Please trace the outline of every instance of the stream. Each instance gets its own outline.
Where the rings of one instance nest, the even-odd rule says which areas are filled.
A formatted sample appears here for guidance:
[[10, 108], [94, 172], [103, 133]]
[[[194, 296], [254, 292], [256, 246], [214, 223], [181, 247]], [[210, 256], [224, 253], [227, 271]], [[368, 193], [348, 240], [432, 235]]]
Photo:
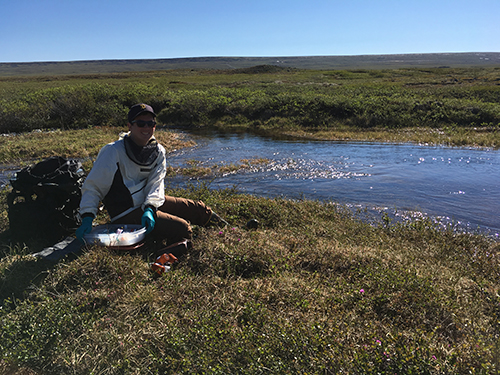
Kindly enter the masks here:
[[[311, 199], [342, 204], [357, 210], [361, 208], [379, 217], [384, 214], [397, 219], [428, 217], [443, 225], [469, 231], [481, 231], [498, 238], [500, 231], [500, 151], [491, 149], [427, 146], [412, 144], [395, 144], [368, 142], [353, 142], [282, 140], [248, 134], [221, 134], [220, 133], [189, 134], [196, 142], [197, 146], [174, 152], [168, 157], [167, 163], [174, 167], [187, 167], [194, 159], [202, 166], [241, 164], [244, 159], [266, 158], [268, 162], [216, 177], [208, 177], [204, 179], [215, 189], [235, 187], [241, 192], [270, 197], [280, 196], [292, 199]], [[185, 176], [167, 180], [172, 186], [183, 186], [186, 182]]]

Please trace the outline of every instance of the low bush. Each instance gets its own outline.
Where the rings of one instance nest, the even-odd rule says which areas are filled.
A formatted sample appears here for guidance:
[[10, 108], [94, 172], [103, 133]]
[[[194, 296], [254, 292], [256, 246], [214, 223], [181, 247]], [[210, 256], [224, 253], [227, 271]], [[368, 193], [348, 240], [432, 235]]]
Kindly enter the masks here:
[[[127, 108], [138, 102], [148, 102], [160, 114], [159, 118], [164, 124], [179, 126], [212, 126], [216, 124], [237, 122], [271, 128], [278, 124], [304, 128], [335, 128], [340, 124], [365, 129], [379, 127], [392, 129], [414, 127], [441, 127], [445, 126], [498, 128], [500, 121], [500, 89], [496, 83], [499, 73], [495, 70], [479, 70], [456, 69], [451, 71], [424, 72], [403, 70], [385, 71], [374, 75], [372, 71], [338, 72], [285, 71], [241, 74], [208, 73], [185, 76], [187, 72], [177, 72], [179, 80], [173, 80], [173, 73], [152, 73], [139, 83], [131, 78], [108, 80], [89, 77], [90, 82], [84, 83], [79, 79], [62, 81], [40, 89], [40, 83], [33, 79], [33, 89], [25, 85], [20, 89], [11, 88], [0, 100], [0, 132], [22, 132], [40, 128], [75, 129], [96, 126], [124, 126]], [[466, 77], [487, 73], [487, 78], [474, 80]], [[452, 81], [446, 81], [452, 75], [459, 77]], [[246, 79], [238, 81], [240, 75]]]

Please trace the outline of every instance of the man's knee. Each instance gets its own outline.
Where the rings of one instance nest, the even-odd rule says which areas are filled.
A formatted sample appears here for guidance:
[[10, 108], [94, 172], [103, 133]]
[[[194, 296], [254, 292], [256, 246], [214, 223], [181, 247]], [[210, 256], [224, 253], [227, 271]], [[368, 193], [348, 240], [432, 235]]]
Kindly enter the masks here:
[[170, 217], [171, 218], [158, 218], [157, 222], [153, 231], [153, 234], [157, 239], [162, 241], [165, 240], [170, 243], [176, 242], [185, 239], [192, 239], [192, 229], [190, 224], [186, 220], [179, 218], [174, 219]]

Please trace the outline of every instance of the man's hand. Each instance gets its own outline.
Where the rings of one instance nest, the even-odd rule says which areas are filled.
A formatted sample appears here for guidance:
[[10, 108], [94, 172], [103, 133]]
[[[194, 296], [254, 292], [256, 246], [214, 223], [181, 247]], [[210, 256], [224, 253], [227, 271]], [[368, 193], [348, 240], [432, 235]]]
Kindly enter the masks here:
[[85, 235], [91, 232], [93, 219], [92, 217], [87, 216], [82, 219], [82, 223], [80, 227], [76, 230], [76, 236], [79, 241], [83, 243], [85, 243], [84, 238], [83, 240], [84, 235]]
[[141, 222], [143, 227], [146, 227], [146, 234], [150, 233], [154, 228], [155, 224], [154, 213], [152, 209], [153, 208], [147, 207], [144, 211], [143, 216], [142, 214]]

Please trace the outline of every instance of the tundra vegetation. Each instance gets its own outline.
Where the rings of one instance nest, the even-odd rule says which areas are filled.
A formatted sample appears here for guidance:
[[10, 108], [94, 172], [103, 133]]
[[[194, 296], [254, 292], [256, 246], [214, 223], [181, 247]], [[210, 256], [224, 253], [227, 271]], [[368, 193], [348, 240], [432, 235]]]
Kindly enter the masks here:
[[31, 131], [35, 129], [80, 129], [98, 126], [123, 126], [127, 108], [136, 102], [149, 102], [157, 111], [161, 122], [167, 126], [214, 127], [224, 130], [240, 130], [304, 136], [327, 139], [347, 139], [409, 141], [455, 145], [470, 145], [498, 147], [498, 131], [500, 120], [500, 68], [364, 70], [346, 71], [319, 71], [287, 69], [274, 67], [257, 67], [224, 71], [173, 71], [72, 76], [0, 77], [0, 133]]
[[[147, 246], [140, 252], [122, 252], [88, 246], [81, 254], [63, 259], [55, 264], [30, 256], [45, 245], [35, 238], [13, 243], [9, 233], [6, 198], [8, 189], [0, 190], [0, 372], [10, 374], [72, 373], [77, 374], [247, 373], [488, 374], [500, 372], [500, 247], [497, 240], [478, 234], [439, 228], [431, 220], [367, 223], [356, 214], [334, 203], [303, 200], [272, 199], [240, 194], [234, 189], [212, 191], [208, 182], [178, 190], [167, 187], [167, 194], [204, 200], [231, 224], [223, 228], [196, 228], [191, 252], [172, 271], [157, 278], [148, 270], [152, 255]], [[18, 165], [54, 155], [87, 158], [87, 169], [101, 146], [123, 130], [128, 105], [148, 101], [159, 111], [159, 119], [164, 126], [213, 127], [227, 131], [247, 131], [324, 139], [355, 139], [498, 147], [500, 116], [500, 69], [413, 69], [378, 71], [306, 71], [262, 68], [231, 71], [176, 71], [77, 76], [0, 78], [0, 127], [0, 162]], [[168, 151], [183, 146], [184, 138], [172, 132], [157, 132]], [[204, 174], [194, 160], [189, 170], [170, 173]], [[244, 223], [257, 218], [259, 227], [249, 230]], [[236, 168], [264, 160], [244, 160]]]

